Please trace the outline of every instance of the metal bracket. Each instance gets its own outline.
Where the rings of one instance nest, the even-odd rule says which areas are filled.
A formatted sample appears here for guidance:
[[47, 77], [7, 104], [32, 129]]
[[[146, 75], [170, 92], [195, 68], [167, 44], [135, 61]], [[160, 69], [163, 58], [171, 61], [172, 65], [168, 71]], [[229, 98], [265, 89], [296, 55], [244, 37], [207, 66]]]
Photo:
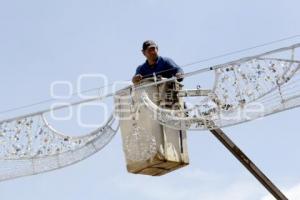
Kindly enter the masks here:
[[212, 93], [212, 91], [211, 90], [195, 89], [189, 89], [187, 90], [180, 90], [177, 92], [177, 96], [180, 97], [187, 97], [202, 96], [210, 96], [208, 95]]

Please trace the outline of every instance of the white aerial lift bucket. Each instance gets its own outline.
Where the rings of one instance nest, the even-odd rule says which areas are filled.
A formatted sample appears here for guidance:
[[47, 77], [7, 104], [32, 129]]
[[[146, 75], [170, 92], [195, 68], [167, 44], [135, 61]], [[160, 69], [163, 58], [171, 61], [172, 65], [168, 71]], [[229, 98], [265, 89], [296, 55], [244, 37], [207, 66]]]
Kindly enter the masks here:
[[[141, 100], [141, 95], [143, 91], [146, 91], [150, 99], [157, 105], [163, 108], [170, 109], [184, 109], [184, 104], [183, 99], [169, 94], [173, 94], [172, 90], [177, 90], [183, 87], [178, 81], [173, 81], [136, 89], [129, 87], [118, 92], [115, 98], [116, 112], [120, 121], [120, 127], [122, 135], [123, 148], [125, 155], [127, 166], [127, 170], [132, 173], [156, 176], [165, 174], [189, 164], [189, 161], [187, 149], [187, 140], [185, 131], [171, 129], [160, 124], [151, 110], [147, 109]], [[150, 83], [153, 83], [153, 79], [144, 79], [139, 86], [143, 86]]]

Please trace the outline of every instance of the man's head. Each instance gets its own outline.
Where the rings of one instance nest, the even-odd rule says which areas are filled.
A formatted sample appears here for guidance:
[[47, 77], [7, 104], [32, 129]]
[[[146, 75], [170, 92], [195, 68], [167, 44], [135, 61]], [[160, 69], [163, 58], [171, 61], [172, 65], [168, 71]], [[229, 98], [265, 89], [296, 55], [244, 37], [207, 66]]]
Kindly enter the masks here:
[[152, 40], [148, 40], [143, 43], [142, 51], [145, 57], [146, 57], [148, 61], [156, 61], [156, 60], [158, 56], [158, 48], [157, 44], [153, 41]]

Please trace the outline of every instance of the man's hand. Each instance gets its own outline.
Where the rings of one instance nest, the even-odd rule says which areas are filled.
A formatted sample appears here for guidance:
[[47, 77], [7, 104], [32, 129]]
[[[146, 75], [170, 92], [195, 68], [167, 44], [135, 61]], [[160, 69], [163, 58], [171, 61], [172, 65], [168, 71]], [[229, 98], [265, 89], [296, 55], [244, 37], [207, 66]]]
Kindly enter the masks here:
[[141, 74], [136, 74], [138, 75], [135, 75], [132, 79], [133, 84], [135, 85], [139, 84], [142, 79], [143, 78]]
[[177, 74], [175, 75], [178, 80], [178, 81], [182, 81], [184, 77], [184, 73], [180, 72], [179, 73], [175, 73]]

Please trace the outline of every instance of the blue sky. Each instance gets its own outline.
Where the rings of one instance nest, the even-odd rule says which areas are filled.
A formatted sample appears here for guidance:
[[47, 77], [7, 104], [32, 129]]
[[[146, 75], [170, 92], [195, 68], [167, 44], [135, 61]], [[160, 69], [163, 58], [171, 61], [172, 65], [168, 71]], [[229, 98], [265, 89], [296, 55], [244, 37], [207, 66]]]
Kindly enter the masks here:
[[[294, 35], [300, 34], [299, 19], [299, 1], [291, 0], [239, 1], [235, 0], [221, 1], [137, 0], [120, 1], [115, 0], [105, 1], [86, 0], [62, 1], [13, 0], [9, 1], [0, 0], [0, 67], [1, 71], [0, 88], [2, 94], [0, 111], [50, 98], [50, 86], [53, 81], [64, 80], [75, 84], [78, 77], [86, 73], [101, 73], [109, 76], [109, 82], [130, 79], [137, 65], [143, 62], [144, 58], [140, 51], [142, 42], [147, 39], [154, 39], [159, 45], [161, 55], [171, 57], [180, 65], [236, 50]], [[186, 199], [217, 199], [221, 200], [234, 199], [252, 200], [265, 198], [267, 192], [224, 148], [209, 132], [190, 132], [188, 136], [190, 162], [189, 166], [165, 176], [157, 178], [127, 174], [123, 155], [120, 134], [104, 149], [92, 157], [73, 166], [48, 173], [0, 183], [1, 199], [42, 199], [46, 200], [61, 199], [71, 200], [80, 199], [158, 199]], [[300, 162], [298, 158], [300, 136], [297, 130], [299, 125], [297, 120], [299, 108], [262, 119], [225, 129], [232, 138], [275, 183], [295, 199], [300, 190]], [[295, 39], [185, 68], [187, 71], [276, 48], [299, 42], [299, 37]], [[47, 107], [47, 105], [40, 105], [29, 109], [0, 115], [1, 119]], [[95, 87], [100, 85], [90, 83], [86, 88]], [[75, 130], [70, 123], [68, 129]], [[195, 87], [200, 81], [195, 80]], [[91, 117], [97, 117], [94, 113]]]

